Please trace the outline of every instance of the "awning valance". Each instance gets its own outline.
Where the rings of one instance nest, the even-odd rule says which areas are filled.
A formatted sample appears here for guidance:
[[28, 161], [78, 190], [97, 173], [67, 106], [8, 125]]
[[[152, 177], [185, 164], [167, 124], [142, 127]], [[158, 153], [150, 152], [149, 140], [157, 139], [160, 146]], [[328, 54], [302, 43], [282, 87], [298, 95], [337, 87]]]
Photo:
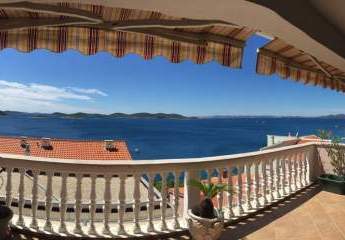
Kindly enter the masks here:
[[172, 62], [177, 63], [187, 59], [199, 64], [205, 63], [214, 60], [225, 66], [237, 68], [241, 67], [242, 57], [246, 39], [254, 32], [246, 27], [240, 27], [223, 21], [213, 20], [202, 20], [171, 17], [158, 12], [130, 9], [108, 7], [74, 3], [47, 4], [28, 2], [17, 2], [0, 4], [0, 49], [13, 48], [24, 52], [28, 52], [38, 49], [47, 49], [54, 52], [62, 52], [68, 49], [75, 49], [86, 55], [90, 55], [103, 51], [108, 52], [117, 57], [121, 57], [129, 53], [139, 54], [145, 59], [151, 59], [156, 56], [163, 56]]
[[325, 88], [330, 88], [339, 91], [345, 92], [345, 73], [334, 67], [324, 62], [317, 59], [309, 54], [303, 52], [279, 39], [275, 39], [270, 42], [258, 50], [257, 63], [257, 73], [267, 75], [277, 74], [284, 79], [290, 78], [296, 81], [302, 82], [306, 84], [312, 84], [316, 86], [321, 86]]

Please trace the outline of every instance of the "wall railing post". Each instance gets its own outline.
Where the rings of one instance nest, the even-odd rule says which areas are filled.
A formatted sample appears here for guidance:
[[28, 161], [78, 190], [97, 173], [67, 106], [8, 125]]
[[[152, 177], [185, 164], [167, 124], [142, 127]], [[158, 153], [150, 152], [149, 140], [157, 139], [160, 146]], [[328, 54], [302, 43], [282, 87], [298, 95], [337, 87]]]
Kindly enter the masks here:
[[199, 180], [198, 171], [194, 170], [189, 170], [184, 172], [184, 213], [183, 211], [184, 216], [188, 216], [187, 215], [188, 210], [195, 206], [200, 200], [200, 192], [197, 188], [189, 186], [189, 181], [192, 179]]

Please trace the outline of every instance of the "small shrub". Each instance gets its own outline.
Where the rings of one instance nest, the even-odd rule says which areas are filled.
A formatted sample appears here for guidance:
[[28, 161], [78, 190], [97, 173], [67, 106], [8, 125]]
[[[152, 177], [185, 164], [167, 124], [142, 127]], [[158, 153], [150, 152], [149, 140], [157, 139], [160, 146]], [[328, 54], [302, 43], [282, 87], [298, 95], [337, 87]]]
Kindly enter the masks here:
[[216, 195], [224, 191], [231, 192], [231, 188], [230, 188], [225, 184], [202, 183], [201, 181], [196, 180], [192, 179], [191, 181], [190, 179], [189, 185], [197, 188], [203, 193], [204, 197], [204, 198], [200, 203], [197, 207], [196, 205], [192, 210], [192, 213], [198, 216], [211, 219], [216, 217], [214, 214], [214, 206], [212, 200]]
[[326, 146], [326, 150], [329, 158], [330, 158], [334, 173], [338, 176], [344, 177], [345, 175], [345, 147], [342, 143], [340, 138], [338, 137], [334, 137], [331, 132], [324, 130], [319, 130], [319, 135], [321, 139], [327, 140], [331, 140], [331, 144]]

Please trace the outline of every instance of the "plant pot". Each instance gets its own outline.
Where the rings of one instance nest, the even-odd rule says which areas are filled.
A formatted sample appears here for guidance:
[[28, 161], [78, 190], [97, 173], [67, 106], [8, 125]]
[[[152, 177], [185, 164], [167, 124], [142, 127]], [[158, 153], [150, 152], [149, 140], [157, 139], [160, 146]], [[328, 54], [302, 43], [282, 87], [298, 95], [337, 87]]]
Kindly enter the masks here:
[[189, 231], [193, 239], [198, 240], [215, 240], [219, 239], [222, 233], [224, 226], [224, 221], [222, 215], [217, 211], [215, 211], [216, 218], [210, 219], [206, 218], [202, 218], [193, 214], [191, 210], [188, 210], [188, 219], [187, 219]]
[[345, 179], [344, 177], [340, 177], [332, 174], [324, 174], [319, 177], [319, 181], [321, 184], [323, 188], [323, 190], [334, 193], [338, 194], [345, 195]]
[[11, 239], [11, 235], [9, 226], [9, 222], [12, 218], [13, 217], [13, 213], [11, 209], [5, 206], [0, 206], [0, 239], [5, 239], [3, 240]]

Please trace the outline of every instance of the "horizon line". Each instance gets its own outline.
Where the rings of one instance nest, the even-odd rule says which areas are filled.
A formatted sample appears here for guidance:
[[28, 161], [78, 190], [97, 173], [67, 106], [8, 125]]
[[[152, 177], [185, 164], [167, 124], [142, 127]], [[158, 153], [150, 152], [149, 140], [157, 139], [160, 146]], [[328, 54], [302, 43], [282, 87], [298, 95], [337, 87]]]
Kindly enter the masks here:
[[303, 115], [293, 114], [289, 115], [281, 114], [283, 115], [269, 114], [221, 114], [199, 115], [192, 115], [179, 113], [175, 113], [171, 112], [172, 113], [164, 112], [146, 112], [142, 111], [129, 113], [127, 112], [113, 112], [109, 113], [91, 112], [84, 112], [80, 111], [68, 113], [64, 112], [27, 112], [12, 110], [0, 110], [0, 112], [15, 112], [27, 114], [47, 114], [45, 115], [62, 114], [70, 115], [77, 114], [87, 114], [91, 115], [94, 114], [108, 116], [114, 114], [122, 114], [131, 115], [141, 113], [150, 114], [154, 115], [155, 114], [176, 115], [180, 115], [184, 117], [193, 118], [216, 118], [237, 117], [237, 118], [244, 117], [275, 117], [279, 118], [286, 117], [312, 118], [331, 116], [334, 116], [345, 115], [345, 113], [332, 113], [320, 115]]

